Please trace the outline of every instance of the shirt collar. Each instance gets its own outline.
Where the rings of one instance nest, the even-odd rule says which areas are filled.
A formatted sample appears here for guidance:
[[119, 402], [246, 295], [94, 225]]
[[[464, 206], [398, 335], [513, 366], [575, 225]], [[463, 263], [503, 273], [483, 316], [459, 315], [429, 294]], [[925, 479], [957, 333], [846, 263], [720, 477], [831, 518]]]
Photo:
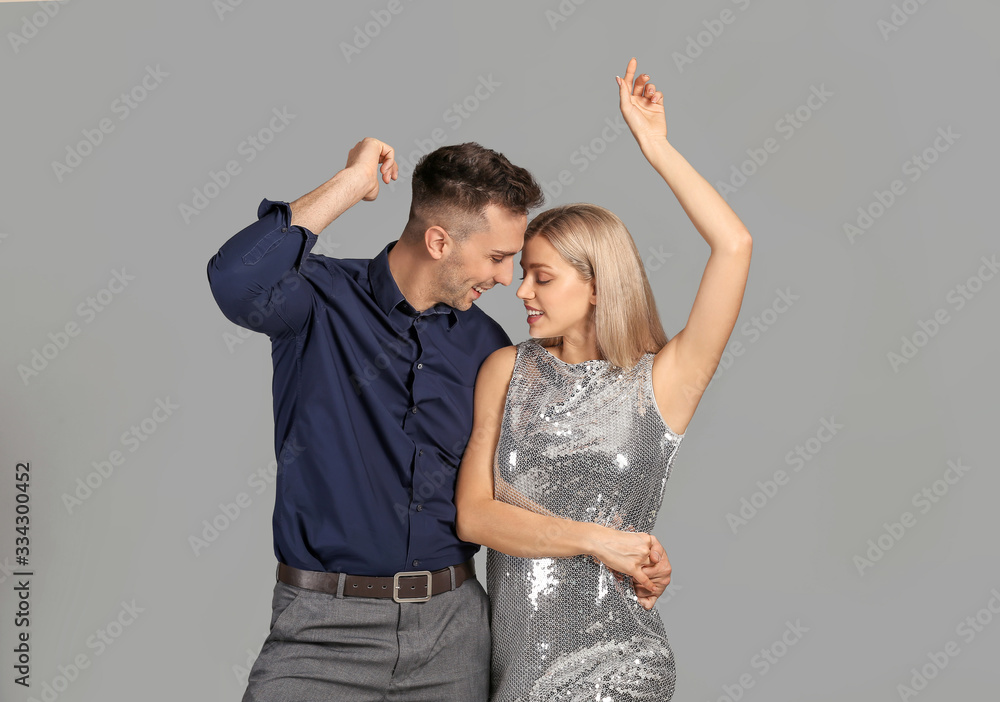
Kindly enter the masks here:
[[[394, 310], [409, 317], [418, 317], [417, 311], [406, 301], [391, 273], [388, 262], [388, 253], [399, 240], [395, 240], [388, 243], [379, 254], [372, 259], [368, 267], [368, 274], [372, 293], [381, 310], [391, 319], [395, 316]], [[431, 308], [423, 312], [420, 316], [425, 316], [433, 314], [448, 314], [447, 330], [450, 331], [458, 321], [458, 315], [454, 308], [444, 303], [437, 303]]]

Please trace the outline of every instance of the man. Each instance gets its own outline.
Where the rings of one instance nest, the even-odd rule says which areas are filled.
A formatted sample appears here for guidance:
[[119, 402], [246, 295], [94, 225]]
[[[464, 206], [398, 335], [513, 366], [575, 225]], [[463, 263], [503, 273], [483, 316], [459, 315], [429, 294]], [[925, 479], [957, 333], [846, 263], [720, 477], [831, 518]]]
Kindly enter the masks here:
[[[336, 259], [309, 253], [320, 232], [358, 200], [375, 201], [380, 184], [399, 177], [392, 147], [367, 137], [350, 150], [345, 168], [324, 184], [291, 203], [263, 199], [257, 219], [226, 242], [208, 264], [209, 285], [221, 310], [233, 323], [267, 334], [272, 342], [275, 449], [278, 465], [273, 527], [277, 568], [270, 632], [251, 671], [243, 702], [282, 700], [488, 700], [490, 652], [488, 597], [475, 576], [473, 557], [480, 547], [456, 538], [454, 491], [457, 468], [472, 428], [473, 389], [479, 366], [491, 352], [512, 343], [500, 325], [472, 304], [485, 290], [513, 281], [513, 256], [522, 248], [528, 210], [541, 205], [544, 196], [531, 175], [500, 154], [472, 143], [442, 147], [420, 159], [414, 171], [410, 217], [399, 239], [388, 243], [374, 259]], [[670, 571], [665, 556], [657, 565]]]

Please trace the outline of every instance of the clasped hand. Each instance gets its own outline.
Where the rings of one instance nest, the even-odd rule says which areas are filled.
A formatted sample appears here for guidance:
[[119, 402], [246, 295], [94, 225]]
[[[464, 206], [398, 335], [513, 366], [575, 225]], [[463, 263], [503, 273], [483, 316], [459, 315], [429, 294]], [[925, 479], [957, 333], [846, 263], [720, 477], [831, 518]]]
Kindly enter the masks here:
[[652, 609], [658, 596], [661, 595], [670, 581], [671, 567], [664, 549], [656, 537], [649, 533], [623, 531], [609, 527], [602, 527], [603, 530], [595, 556], [610, 569], [632, 577], [634, 590], [638, 600], [645, 609]]

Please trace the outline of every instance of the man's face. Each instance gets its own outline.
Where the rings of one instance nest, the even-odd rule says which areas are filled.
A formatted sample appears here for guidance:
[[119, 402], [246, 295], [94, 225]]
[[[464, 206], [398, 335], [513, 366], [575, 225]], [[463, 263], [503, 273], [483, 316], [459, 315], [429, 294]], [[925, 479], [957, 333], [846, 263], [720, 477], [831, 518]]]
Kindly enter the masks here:
[[527, 221], [527, 214], [516, 214], [492, 204], [486, 207], [487, 229], [470, 233], [461, 246], [441, 262], [442, 267], [436, 299], [458, 310], [467, 310], [481, 295], [474, 287], [484, 292], [497, 284], [509, 285], [513, 278], [513, 257], [522, 248]]

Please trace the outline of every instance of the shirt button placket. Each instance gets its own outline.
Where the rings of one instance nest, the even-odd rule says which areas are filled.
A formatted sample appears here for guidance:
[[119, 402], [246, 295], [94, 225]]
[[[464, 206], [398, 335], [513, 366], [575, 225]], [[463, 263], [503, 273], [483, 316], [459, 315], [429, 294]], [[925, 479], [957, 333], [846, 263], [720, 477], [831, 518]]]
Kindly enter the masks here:
[[[418, 315], [414, 321], [414, 328], [418, 333], [425, 319], [423, 315]], [[411, 503], [415, 512], [422, 512], [423, 508], [423, 504], [419, 503], [415, 504]], [[419, 559], [414, 559], [412, 562], [412, 568], [418, 568], [420, 564]], [[410, 409], [412, 414], [418, 413], [418, 407], [415, 403]], [[417, 388], [415, 383], [413, 388], [414, 398], [414, 402], [417, 403]], [[415, 368], [419, 370], [423, 368], [423, 362], [415, 363]], [[419, 449], [417, 454], [420, 458], [424, 453], [423, 449]], [[412, 501], [412, 492], [411, 499]]]

